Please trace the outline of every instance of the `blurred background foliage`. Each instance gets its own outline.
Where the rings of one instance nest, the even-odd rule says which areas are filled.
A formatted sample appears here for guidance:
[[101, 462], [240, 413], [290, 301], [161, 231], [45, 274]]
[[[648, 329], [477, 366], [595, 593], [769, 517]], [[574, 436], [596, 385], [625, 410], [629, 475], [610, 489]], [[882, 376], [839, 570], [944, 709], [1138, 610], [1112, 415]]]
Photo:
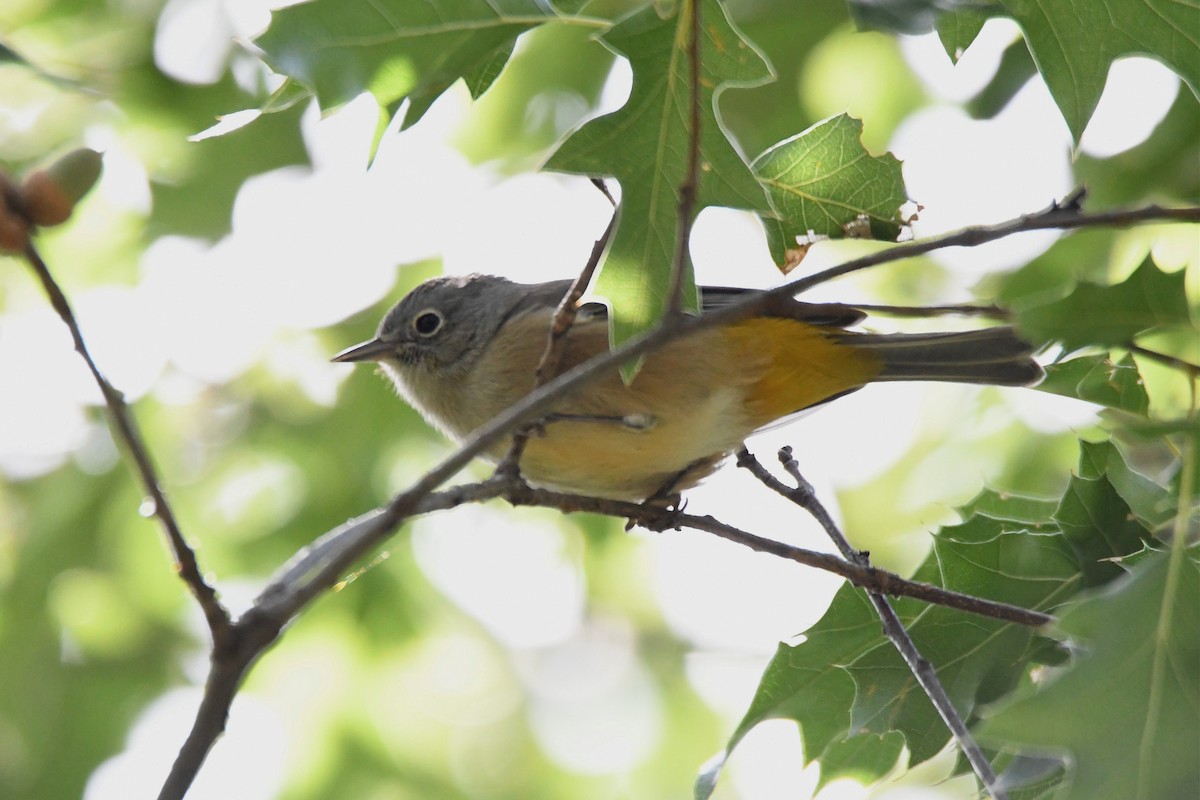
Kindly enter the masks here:
[[[524, 35], [496, 84], [476, 102], [458, 87], [403, 133], [369, 99], [322, 112], [306, 99], [217, 136], [204, 132], [264, 103], [277, 84], [247, 43], [269, 23], [267, 4], [211, 0], [8, 0], [0, 14], [0, 162], [14, 175], [80, 144], [106, 151], [104, 179], [67, 225], [41, 236], [38, 247], [75, 303], [101, 366], [130, 398], [200, 561], [234, 610], [245, 608], [268, 574], [318, 534], [378, 504], [442, 457], [450, 447], [370, 373], [327, 364], [328, 354], [366, 337], [394, 298], [433, 273], [479, 269], [534, 280], [574, 274], [607, 219], [607, 204], [583, 179], [533, 174], [568, 129], [623, 102], [629, 69], [581, 28], [551, 23]], [[486, 506], [414, 522], [377, 560], [302, 616], [252, 673], [194, 796], [254, 798], [687, 798], [697, 767], [726, 743], [775, 647], [818, 619], [838, 585], [689, 534], [627, 534], [612, 520]], [[0, 798], [135, 797], [155, 792], [193, 714], [206, 664], [207, 636], [110, 437], [97, 396], [24, 264], [3, 256], [0, 271]], [[993, 20], [955, 73], [936, 38], [856, 32], [844, 2], [805, 3], [803, 26], [778, 24], [795, 6], [784, 0], [729, 0], [730, 15], [775, 67], [777, 82], [721, 96], [720, 117], [748, 156], [844, 110], [863, 120], [866, 147], [897, 152], [927, 232], [1030, 212], [1085, 181], [1095, 205], [1200, 200], [1200, 110], [1193, 95], [1160, 66], [1128, 61], [1145, 108], [1105, 98], [1077, 156], [1013, 28]], [[1018, 390], [889, 387], [865, 391], [754, 445], [766, 455], [779, 443], [796, 443], [805, 471], [877, 563], [910, 572], [927, 556], [929, 533], [983, 488], [1054, 498], [1066, 488], [1083, 439], [1102, 440], [1120, 421], [1093, 405]], [[1026, 237], [1017, 250], [922, 259], [822, 288], [831, 298], [882, 303], [958, 302], [975, 296], [1015, 306], [1065, 296], [1078, 281], [1120, 283], [1151, 253], [1160, 268], [1183, 276], [1192, 307], [1200, 290], [1200, 246], [1195, 225]], [[737, 750], [715, 798], [799, 797], [816, 790], [817, 771], [803, 768], [794, 724], [764, 723]], [[701, 280], [763, 286], [779, 280], [753, 219], [719, 211], [704, 216], [693, 240]], [[695, 495], [693, 507], [808, 546], [824, 546], [789, 507], [744, 502], [753, 485], [730, 469]], [[845, 777], [823, 786], [821, 798], [975, 796], [949, 753], [868, 787]], [[1155, 418], [1179, 421], [1193, 401], [1186, 378], [1138, 358]], [[1172, 464], [1162, 437], [1123, 430], [1120, 443], [1129, 462], [1156, 478]], [[851, 241], [817, 246], [805, 265], [828, 263], [876, 245]], [[1176, 329], [1161, 346], [1195, 362], [1200, 344]], [[593, 3], [609, 15], [634, 3]]]

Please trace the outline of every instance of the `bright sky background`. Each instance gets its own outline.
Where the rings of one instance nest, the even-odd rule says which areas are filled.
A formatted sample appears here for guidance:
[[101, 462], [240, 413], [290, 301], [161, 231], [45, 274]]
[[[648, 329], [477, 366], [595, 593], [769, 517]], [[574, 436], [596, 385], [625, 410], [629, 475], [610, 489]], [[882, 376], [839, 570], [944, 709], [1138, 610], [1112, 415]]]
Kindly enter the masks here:
[[[263, 361], [316, 402], [332, 406], [352, 366], [332, 365], [314, 333], [375, 303], [394, 286], [396, 265], [440, 256], [448, 273], [486, 271], [532, 282], [576, 273], [608, 218], [609, 206], [585, 180], [546, 173], [503, 177], [468, 162], [450, 143], [470, 118], [471, 100], [458, 86], [409, 131], [388, 133], [372, 169], [365, 169], [377, 109], [365, 97], [322, 119], [313, 107], [303, 122], [314, 169], [290, 168], [252, 178], [238, 194], [231, 234], [213, 245], [176, 237], [157, 240], [144, 255], [138, 285], [99, 287], [74, 298], [97, 361], [132, 401], [151, 391], [180, 402]], [[453, 707], [455, 690], [514, 702], [518, 689], [529, 692], [531, 729], [550, 758], [584, 774], [618, 773], [635, 767], [658, 742], [664, 711], [626, 622], [587, 616], [580, 543], [550, 515], [489, 506], [419, 520], [412, 534], [417, 561], [435, 585], [490, 632], [518, 665], [521, 687], [505, 686], [468, 642], [448, 638], [430, 649], [429, 663], [457, 669], [453, 692], [433, 668], [413, 679]], [[948, 101], [917, 113], [897, 131], [889, 147], [904, 161], [909, 191], [925, 205], [915, 232], [921, 236], [1041, 209], [1071, 189], [1068, 131], [1040, 81], [1031, 81], [995, 120], [974, 121], [951, 105], [986, 84], [1016, 27], [994, 19], [955, 68], [933, 35], [903, 40], [903, 55], [935, 96]], [[698, 534], [645, 535], [645, 570], [673, 632], [694, 645], [687, 676], [701, 696], [736, 724], [774, 647], [817, 620], [839, 582]], [[61, 325], [43, 305], [32, 302], [8, 309], [0, 342], [0, 374], [29, 376], [22, 391], [0, 393], [0, 418], [26, 422], [0, 428], [0, 472], [15, 480], [44, 474], [72, 456], [104, 467], [114, 456], [82, 411], [99, 400]], [[972, 400], [972, 388], [889, 385], [865, 390], [785, 429], [756, 436], [751, 448], [768, 457], [780, 443], [795, 444], [802, 467], [828, 504], [835, 488], [862, 484], [897, 460], [924, 428]], [[270, 699], [245, 691], [235, 704], [231, 724], [189, 798], [274, 797], [287, 770], [287, 712]], [[230, 35], [247, 37], [266, 22], [259, 4], [217, 0], [171, 0], [160, 25], [155, 57], [165, 73], [200, 84], [220, 76]], [[179, 688], [146, 709], [122, 752], [98, 769], [88, 787], [87, 800], [153, 795], [194, 711], [200, 691]], [[1145, 58], [1119, 61], [1081, 147], [1088, 154], [1108, 156], [1141, 142], [1164, 115], [1180, 84], [1168, 70]], [[700, 217], [693, 242], [700, 281], [765, 286], [779, 281], [756, 221], [738, 212], [712, 209]], [[735, 751], [727, 778], [747, 800], [808, 797], [816, 782], [816, 769], [801, 769], [795, 724], [763, 724]], [[785, 501], [760, 496], [750, 508], [739, 500], [751, 484], [736, 470], [728, 468], [690, 495], [690, 509], [817, 549], [829, 549], [817, 531]], [[973, 251], [938, 254], [958, 278], [946, 300], [961, 299], [982, 272], [1019, 264], [1050, 246], [1056, 233], [1016, 237]], [[110, 128], [89, 130], [88, 141], [108, 150], [99, 197], [113, 208], [147, 208], [147, 175]], [[1045, 431], [1087, 425], [1095, 412], [1085, 404], [1015, 390], [1006, 394], [1015, 413]], [[898, 800], [950, 796], [968, 784], [952, 781], [933, 791], [893, 786], [874, 796]], [[629, 69], [619, 66], [605, 92], [606, 109], [616, 108], [628, 93]], [[857, 800], [867, 791], [851, 781], [836, 781], [819, 794], [822, 800]], [[820, 244], [804, 268], [838, 261], [845, 245]], [[989, 478], [966, 463], [960, 491], [966, 499]], [[853, 289], [837, 283], [824, 291], [853, 301]], [[519, 593], [497, 577], [516, 572], [523, 576]]]

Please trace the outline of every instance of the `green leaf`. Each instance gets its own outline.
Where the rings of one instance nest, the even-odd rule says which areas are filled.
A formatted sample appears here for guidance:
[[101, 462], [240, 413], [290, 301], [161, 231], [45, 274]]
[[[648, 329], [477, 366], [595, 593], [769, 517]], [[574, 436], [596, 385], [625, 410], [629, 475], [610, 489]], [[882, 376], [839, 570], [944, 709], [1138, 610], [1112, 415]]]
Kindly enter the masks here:
[[1200, 7], [1188, 2], [1149, 3], [1144, 0], [1058, 0], [1051, 2], [1036, 0], [1001, 0], [1002, 4], [1022, 28], [1032, 54], [1076, 141], [1080, 138], [1099, 100], [1112, 62], [1121, 56], [1137, 54], [1150, 55], [1175, 70], [1195, 93], [1200, 94], [1200, 48], [1197, 43], [1200, 26]]
[[483, 86], [498, 57], [519, 34], [554, 18], [553, 8], [537, 0], [450, 0], [434, 3], [399, 0], [318, 0], [274, 11], [270, 27], [256, 40], [271, 68], [304, 84], [316, 94], [325, 110], [334, 108], [369, 90], [382, 106], [394, 107], [406, 98], [412, 103], [403, 125], [412, 126], [444, 91], [458, 79], [469, 77], [476, 89]]
[[945, 51], [952, 61], [957, 62], [973, 42], [990, 15], [980, 8], [968, 7], [957, 11], [940, 15], [935, 22], [935, 28]]
[[817, 790], [837, 778], [850, 777], [861, 783], [869, 783], [885, 775], [894, 768], [904, 747], [904, 737], [894, 731], [881, 736], [871, 735], [860, 735], [832, 743], [821, 756], [821, 767]]
[[1139, 334], [1152, 328], [1167, 326], [1191, 326], [1191, 321], [1184, 281], [1184, 271], [1165, 273], [1158, 268], [1151, 257], [1147, 257], [1134, 273], [1121, 284], [1106, 286], [1081, 282], [1067, 297], [1018, 310], [1017, 324], [1032, 341], [1060, 340], [1068, 351], [1088, 345], [1127, 346]]
[[983, 723], [980, 736], [1008, 744], [1016, 742], [1032, 750], [1070, 753], [1072, 773], [1062, 800], [1118, 800], [1191, 797], [1200, 781], [1200, 702], [1200, 635], [1200, 570], [1193, 550], [1189, 558], [1156, 553], [1133, 566], [1131, 574], [1067, 610], [1056, 628], [1075, 642], [1079, 653], [1076, 662], [1042, 682], [1036, 692], [1001, 709]]
[[1020, 24], [1030, 51], [1076, 141], [1081, 137], [1102, 93], [1112, 61], [1127, 55], [1148, 55], [1173, 68], [1200, 97], [1200, 47], [1196, 46], [1200, 29], [1200, 8], [1189, 2], [1150, 3], [1145, 0], [1007, 0], [982, 4], [973, 0], [850, 0], [851, 12], [860, 28], [922, 34], [935, 26], [951, 59], [972, 42], [985, 16], [993, 16], [1000, 7]]
[[1111, 560], [1140, 550], [1148, 533], [1108, 478], [1108, 460], [1114, 451], [1110, 443], [1093, 444], [1082, 442], [1078, 475], [1072, 478], [1053, 517], [1077, 554], [1086, 585], [1093, 586], [1112, 580], [1120, 573], [1120, 568]]
[[1058, 504], [1056, 500], [1020, 496], [989, 491], [983, 491], [960, 511], [964, 518], [969, 518], [974, 515], [983, 515], [994, 519], [1015, 522], [1036, 527], [1047, 524]]
[[1131, 355], [1127, 354], [1116, 364], [1106, 355], [1083, 356], [1047, 366], [1045, 379], [1037, 386], [1038, 390], [1083, 400], [1143, 416], [1148, 412], [1149, 398]]
[[[674, 14], [660, 17], [661, 5], [651, 4], [618, 21], [601, 39], [607, 46], [628, 58], [634, 75], [629, 101], [617, 111], [590, 121], [564, 141], [546, 165], [551, 170], [615, 177], [622, 186], [620, 217], [595, 289], [613, 304], [612, 337], [617, 345], [653, 325], [665, 311], [678, 224], [677, 192], [687, 173], [690, 111], [690, 88], [687, 43], [690, 28], [686, 3], [678, 3]], [[715, 110], [715, 98], [728, 86], [754, 86], [771, 78], [771, 70], [753, 45], [743, 38], [716, 0], [703, 0], [700, 87], [700, 145], [701, 177], [695, 210], [717, 205], [761, 211], [770, 210], [764, 190], [724, 132]], [[685, 308], [695, 309], [699, 300], [689, 271], [685, 285]]]
[[499, 76], [512, 54], [514, 45], [514, 41], [507, 41], [494, 50], [490, 57], [477, 64], [474, 69], [464, 75], [464, 79], [471, 96], [476, 99], [483, 95]]
[[862, 122], [843, 114], [821, 122], [795, 137], [773, 147], [756, 159], [753, 168], [767, 188], [776, 213], [764, 221], [772, 254], [780, 266], [788, 262], [787, 250], [795, 247], [797, 237], [805, 237], [811, 232], [822, 236], [843, 237], [847, 225], [862, 217], [869, 219], [871, 237], [894, 241], [902, 224], [900, 208], [907, 200], [900, 162], [889, 153], [878, 157], [871, 156], [861, 144]]
[[990, 119], [998, 115], [1038, 71], [1025, 42], [1021, 40], [1016, 40], [1006, 47], [996, 68], [994, 75], [984, 88], [966, 104], [966, 110], [974, 119]]
[[1094, 451], [1094, 459], [1102, 458], [1104, 474], [1114, 489], [1146, 529], [1153, 532], [1168, 524], [1176, 515], [1176, 498], [1164, 487], [1131, 468], [1116, 445], [1108, 443], [1087, 446]]

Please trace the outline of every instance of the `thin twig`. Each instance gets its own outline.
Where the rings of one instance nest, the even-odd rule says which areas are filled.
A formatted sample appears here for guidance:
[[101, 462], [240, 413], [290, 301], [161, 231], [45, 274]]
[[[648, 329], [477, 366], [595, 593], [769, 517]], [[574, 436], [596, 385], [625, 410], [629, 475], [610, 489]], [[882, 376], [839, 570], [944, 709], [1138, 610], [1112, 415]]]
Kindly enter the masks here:
[[133, 461], [134, 468], [153, 507], [153, 515], [159, 519], [176, 559], [178, 573], [200, 605], [215, 641], [225, 636], [230, 626], [230, 617], [213, 588], [204, 578], [193, 550], [183, 534], [163, 489], [156, 469], [131, 412], [122, 395], [103, 375], [88, 349], [76, 317], [66, 297], [34, 245], [31, 241], [26, 247], [24, 255], [42, 284], [51, 305], [70, 332], [76, 350], [82, 358], [101, 392], [117, 437], [124, 445]]
[[[579, 301], [590, 283], [617, 222], [617, 212], [615, 209], [607, 227], [595, 242], [585, 266], [573, 282], [556, 309], [548, 335], [545, 349], [534, 374], [532, 391], [543, 385], [558, 371], [566, 345], [566, 336], [576, 319]], [[509, 450], [496, 467], [498, 473], [519, 470], [519, 462], [533, 430], [533, 426], [528, 425], [520, 427], [513, 437]], [[613, 200], [602, 182], [598, 182], [606, 196]]]
[[[868, 596], [882, 622], [884, 633], [893, 644], [952, 734], [986, 791], [996, 800], [1007, 800], [1008, 794], [997, 784], [997, 777], [988, 759], [976, 742], [937, 676], [936, 669], [922, 656], [887, 597], [878, 591], [868, 589]], [[779, 451], [780, 462], [796, 482], [796, 487], [787, 486], [777, 479], [744, 448], [738, 453], [738, 464], [748, 469], [765, 485], [804, 509], [817, 520], [846, 560], [861, 566], [867, 566], [869, 562], [866, 554], [853, 548], [819, 500], [807, 480], [803, 478], [788, 446]]]
[[1185, 372], [1194, 377], [1200, 374], [1200, 366], [1181, 358], [1149, 349], [1132, 343], [1128, 348], [1133, 354], [1157, 361], [1168, 366]]
[[695, 217], [695, 209], [699, 188], [699, 171], [701, 131], [700, 58], [701, 12], [702, 0], [688, 0], [688, 23], [689, 27], [687, 56], [689, 81], [689, 123], [687, 159], [685, 175], [678, 189], [676, 241], [667, 298], [666, 317], [680, 316], [684, 306], [683, 294], [690, 263], [689, 244]]
[[960, 304], [925, 306], [902, 306], [852, 303], [852, 307], [870, 314], [906, 318], [918, 318], [948, 316], [979, 316], [1002, 320], [1010, 319], [1012, 315], [1008, 310], [992, 304]]
[[[653, 529], [690, 528], [715, 534], [744, 546], [837, 574], [855, 585], [896, 596], [905, 596], [1016, 624], [1038, 627], [1054, 621], [1051, 615], [1008, 604], [983, 599], [908, 579], [875, 567], [858, 565], [832, 555], [793, 546], [745, 532], [711, 517], [677, 512], [666, 514], [638, 503], [557, 492], [528, 486], [518, 477], [498, 475], [484, 482], [457, 486], [442, 492], [433, 492], [415, 506], [414, 516], [449, 509], [465, 503], [503, 497], [513, 504], [552, 508], [565, 512], [589, 512], [633, 520]], [[382, 520], [383, 509], [369, 513], [321, 537], [278, 571], [256, 605], [273, 597], [281, 599], [293, 592], [299, 584], [311, 579], [326, 561], [341, 560], [340, 551], [371, 537]]]

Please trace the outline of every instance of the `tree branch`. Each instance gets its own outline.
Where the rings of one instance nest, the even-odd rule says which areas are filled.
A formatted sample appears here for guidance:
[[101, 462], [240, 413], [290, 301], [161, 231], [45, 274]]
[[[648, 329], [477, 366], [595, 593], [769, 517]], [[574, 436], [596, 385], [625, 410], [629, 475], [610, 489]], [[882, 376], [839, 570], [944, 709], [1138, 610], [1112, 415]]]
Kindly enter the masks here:
[[76, 317], [69, 302], [33, 243], [29, 241], [23, 254], [39, 279], [51, 305], [70, 332], [76, 350], [82, 358], [102, 394], [117, 440], [121, 442], [132, 460], [134, 469], [153, 507], [153, 513], [159, 520], [175, 557], [178, 573], [200, 605], [215, 641], [223, 638], [230, 629], [230, 615], [201, 573], [194, 551], [183, 534], [163, 489], [155, 467], [132, 414], [121, 393], [103, 375], [88, 349]]

